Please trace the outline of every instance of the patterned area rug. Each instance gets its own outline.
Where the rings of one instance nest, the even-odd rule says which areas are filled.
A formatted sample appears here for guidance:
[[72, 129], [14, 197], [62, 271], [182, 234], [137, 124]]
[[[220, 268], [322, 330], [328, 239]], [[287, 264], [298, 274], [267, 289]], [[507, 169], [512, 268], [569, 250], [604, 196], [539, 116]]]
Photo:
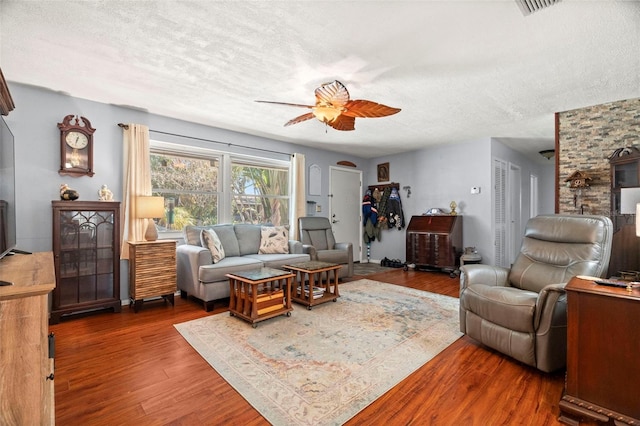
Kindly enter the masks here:
[[214, 369], [273, 425], [339, 425], [346, 421], [431, 359], [461, 336], [458, 327], [458, 299], [450, 297], [370, 280], [363, 279], [339, 285], [341, 296], [338, 301], [315, 306], [311, 311], [295, 303], [291, 317], [281, 316], [259, 323], [257, 328], [227, 313], [223, 313], [175, 325], [177, 329]]

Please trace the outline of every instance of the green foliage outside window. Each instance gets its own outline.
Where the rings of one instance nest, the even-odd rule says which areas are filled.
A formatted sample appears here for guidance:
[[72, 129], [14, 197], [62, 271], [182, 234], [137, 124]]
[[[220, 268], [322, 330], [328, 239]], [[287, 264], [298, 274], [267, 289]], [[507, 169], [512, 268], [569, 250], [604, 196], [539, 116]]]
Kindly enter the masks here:
[[[150, 158], [153, 194], [165, 197], [166, 215], [158, 221], [159, 230], [181, 230], [187, 225], [205, 226], [218, 223], [224, 188], [220, 187], [222, 173], [219, 158], [200, 158], [176, 155], [152, 153]], [[233, 223], [271, 223], [275, 225], [288, 225], [289, 203], [289, 168], [231, 162], [231, 205], [229, 209]]]
[[232, 168], [232, 210], [234, 222], [257, 223], [271, 223], [275, 225], [283, 225], [288, 223], [289, 202], [288, 193], [289, 178], [287, 169], [270, 168], [250, 165], [234, 164]]
[[154, 194], [164, 196], [167, 215], [159, 221], [158, 225], [168, 230], [181, 230], [187, 225], [209, 225], [217, 223], [218, 211], [218, 175], [219, 171], [217, 159], [202, 159], [169, 155], [151, 154], [151, 163], [152, 186]]

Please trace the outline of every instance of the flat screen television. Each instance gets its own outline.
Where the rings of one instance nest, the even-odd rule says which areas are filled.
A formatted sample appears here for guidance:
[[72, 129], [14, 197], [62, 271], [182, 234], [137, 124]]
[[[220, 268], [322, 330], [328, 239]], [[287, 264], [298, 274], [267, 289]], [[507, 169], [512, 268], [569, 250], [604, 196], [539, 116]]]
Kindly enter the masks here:
[[17, 243], [16, 230], [16, 212], [15, 203], [16, 199], [15, 186], [15, 168], [14, 145], [14, 137], [3, 116], [0, 120], [0, 259], [15, 249]]

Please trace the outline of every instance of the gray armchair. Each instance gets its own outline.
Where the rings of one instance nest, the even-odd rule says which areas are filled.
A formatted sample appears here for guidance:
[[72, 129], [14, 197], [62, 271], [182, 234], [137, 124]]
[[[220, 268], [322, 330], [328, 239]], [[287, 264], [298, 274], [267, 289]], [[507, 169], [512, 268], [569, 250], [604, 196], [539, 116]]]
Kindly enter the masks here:
[[481, 343], [542, 371], [550, 372], [566, 367], [566, 326], [567, 322], [565, 284], [575, 275], [584, 275], [602, 277], [607, 271], [610, 257], [613, 229], [611, 219], [603, 216], [585, 216], [542, 215], [528, 220], [520, 252], [510, 269], [485, 265], [466, 265], [461, 268], [460, 289], [460, 330]]
[[299, 232], [304, 252], [310, 255], [311, 259], [321, 261], [340, 264], [344, 266], [339, 271], [339, 278], [351, 277], [353, 274], [353, 249], [351, 243], [336, 242], [329, 219], [324, 217], [299, 217]]

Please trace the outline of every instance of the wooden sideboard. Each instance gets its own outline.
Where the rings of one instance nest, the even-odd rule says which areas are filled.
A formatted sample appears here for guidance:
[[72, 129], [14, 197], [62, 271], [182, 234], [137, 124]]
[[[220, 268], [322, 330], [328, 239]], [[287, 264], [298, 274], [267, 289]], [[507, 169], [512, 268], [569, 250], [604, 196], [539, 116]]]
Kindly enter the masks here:
[[54, 425], [54, 407], [53, 360], [50, 356], [49, 348], [48, 317], [48, 295], [55, 287], [55, 279], [53, 255], [50, 251], [26, 255], [19, 254], [0, 259], [0, 280], [14, 283], [0, 288], [0, 425]]
[[576, 425], [582, 420], [607, 422], [612, 421], [617, 425], [640, 425], [640, 363], [638, 359], [640, 352], [640, 335], [638, 322], [640, 318], [640, 287], [629, 291], [623, 288], [598, 285], [589, 280], [574, 278], [566, 285], [567, 299], [567, 366], [565, 391], [560, 402], [560, 421], [567, 424]]
[[134, 308], [134, 312], [138, 312], [145, 298], [163, 297], [168, 302], [174, 305], [174, 294], [177, 290], [176, 273], [176, 240], [158, 240], [155, 241], [128, 242], [129, 248], [129, 292], [131, 303]]
[[406, 231], [406, 262], [415, 264], [416, 268], [425, 267], [446, 270], [452, 273], [458, 269], [460, 257], [463, 251], [462, 232], [462, 216], [452, 215], [426, 215], [422, 216], [412, 216]]

